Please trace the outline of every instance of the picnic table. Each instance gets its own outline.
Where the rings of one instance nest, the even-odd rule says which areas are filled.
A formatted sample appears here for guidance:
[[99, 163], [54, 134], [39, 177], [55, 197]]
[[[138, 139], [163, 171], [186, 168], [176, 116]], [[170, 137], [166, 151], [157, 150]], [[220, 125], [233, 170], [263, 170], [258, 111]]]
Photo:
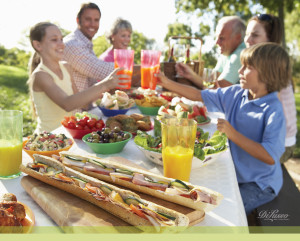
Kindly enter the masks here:
[[[212, 211], [205, 213], [205, 218], [193, 226], [213, 226], [242, 227], [248, 226], [247, 220], [239, 190], [234, 166], [231, 155], [228, 149], [215, 161], [205, 166], [193, 169], [191, 173], [190, 182], [196, 185], [204, 186], [221, 193], [224, 197], [220, 205]], [[8, 192], [13, 193], [17, 196], [18, 200], [24, 203], [31, 208], [35, 216], [35, 223], [36, 227], [52, 227], [59, 232], [63, 232], [59, 227], [51, 218], [33, 199], [24, 189], [21, 184], [21, 180], [26, 175], [24, 174], [17, 178], [9, 180], [0, 180], [0, 194]], [[137, 147], [133, 140], [130, 140], [121, 153], [110, 155], [112, 157], [121, 157], [129, 160], [135, 164], [152, 172], [162, 174], [164, 169], [160, 166], [148, 160], [144, 155]], [[201, 126], [204, 131], [208, 131], [212, 134], [216, 129], [217, 118], [223, 115], [220, 113], [208, 113], [211, 119], [211, 123]], [[70, 151], [75, 152], [82, 152], [95, 154], [83, 141], [75, 139], [75, 142]], [[63, 133], [70, 137], [70, 135], [63, 126], [62, 126], [53, 131], [55, 134]], [[101, 118], [106, 119], [97, 107], [90, 112], [97, 115]], [[127, 114], [140, 113], [137, 108], [131, 108]], [[23, 151], [23, 163], [27, 162], [29, 156]], [[107, 155], [96, 154], [100, 157], [107, 157]]]

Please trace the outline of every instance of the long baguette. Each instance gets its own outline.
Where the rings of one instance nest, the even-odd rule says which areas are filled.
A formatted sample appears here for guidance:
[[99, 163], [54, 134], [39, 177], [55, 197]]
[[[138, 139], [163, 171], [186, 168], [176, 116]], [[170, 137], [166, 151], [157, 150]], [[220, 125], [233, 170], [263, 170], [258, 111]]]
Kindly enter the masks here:
[[[223, 197], [223, 195], [205, 187], [196, 185], [186, 182], [169, 178], [136, 168], [123, 165], [117, 162], [89, 155], [80, 155], [68, 151], [64, 151], [59, 153], [61, 157], [59, 159], [64, 165], [90, 176], [134, 190], [141, 192], [175, 203], [197, 210], [202, 210], [206, 212], [210, 211], [219, 205]], [[140, 174], [139, 177], [145, 177], [145, 180], [151, 180], [148, 187], [147, 185], [147, 181], [141, 184], [133, 178], [130, 179], [130, 175], [134, 178], [136, 174]], [[122, 173], [126, 173], [127, 171], [129, 175], [122, 175]], [[109, 172], [100, 172], [103, 171], [109, 170]], [[91, 167], [93, 168], [87, 168], [87, 166]]]
[[[89, 176], [85, 175], [70, 168], [66, 167], [56, 160], [52, 158], [45, 156], [34, 154], [34, 163], [31, 163], [26, 166], [22, 165], [20, 167], [21, 171], [41, 181], [56, 187], [77, 196], [98, 206], [128, 223], [147, 232], [156, 232], [167, 231], [161, 227], [163, 226], [174, 227], [187, 227], [189, 223], [188, 217], [178, 212], [150, 202], [142, 199], [138, 195], [133, 192], [116, 187], [112, 185]], [[137, 200], [142, 203], [137, 205], [144, 213], [143, 217], [136, 214], [124, 200], [129, 200]], [[69, 179], [74, 180], [79, 180], [85, 185], [79, 185], [74, 182], [70, 182]], [[103, 187], [104, 187], [111, 192], [108, 194], [101, 191]], [[94, 190], [98, 188], [95, 194], [87, 190]], [[99, 195], [102, 196], [102, 200], [99, 200]], [[58, 178], [59, 174], [63, 179]], [[47, 166], [39, 167], [44, 164]], [[89, 189], [87, 189], [87, 185], [89, 185]]]

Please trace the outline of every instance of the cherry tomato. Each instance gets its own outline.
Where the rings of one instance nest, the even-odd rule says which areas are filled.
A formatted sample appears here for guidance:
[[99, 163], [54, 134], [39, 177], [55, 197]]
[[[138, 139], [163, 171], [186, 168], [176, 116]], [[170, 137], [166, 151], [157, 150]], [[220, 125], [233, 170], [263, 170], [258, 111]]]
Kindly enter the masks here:
[[64, 120], [60, 123], [65, 127], [69, 126], [68, 125], [68, 121]]
[[75, 129], [76, 126], [74, 122], [70, 121], [69, 121], [67, 125], [67, 127], [71, 129]]
[[86, 115], [83, 119], [86, 124], [87, 122], [90, 118], [87, 116]]
[[75, 126], [75, 129], [80, 130], [84, 129], [83, 128], [83, 126], [82, 126], [78, 124], [78, 125]]
[[95, 118], [91, 118], [93, 119], [89, 119], [87, 122], [87, 125], [92, 129], [95, 125], [97, 120]]
[[77, 125], [81, 125], [79, 126], [84, 127], [86, 124], [86, 122], [82, 119], [78, 121], [77, 124]]

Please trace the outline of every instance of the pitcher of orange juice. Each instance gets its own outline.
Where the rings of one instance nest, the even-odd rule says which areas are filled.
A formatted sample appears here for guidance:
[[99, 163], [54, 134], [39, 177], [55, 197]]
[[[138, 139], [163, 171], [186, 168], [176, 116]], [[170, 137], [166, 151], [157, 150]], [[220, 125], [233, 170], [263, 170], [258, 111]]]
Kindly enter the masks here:
[[183, 119], [172, 118], [168, 119], [164, 119], [161, 124], [162, 132], [162, 156], [163, 162], [164, 176], [181, 180], [185, 181], [189, 181], [191, 170], [194, 151], [194, 147], [196, 135], [197, 127], [197, 121], [190, 119]]
[[0, 179], [6, 179], [18, 177], [21, 173], [19, 167], [22, 161], [22, 156], [23, 122], [23, 115], [21, 111], [13, 110], [0, 110]]

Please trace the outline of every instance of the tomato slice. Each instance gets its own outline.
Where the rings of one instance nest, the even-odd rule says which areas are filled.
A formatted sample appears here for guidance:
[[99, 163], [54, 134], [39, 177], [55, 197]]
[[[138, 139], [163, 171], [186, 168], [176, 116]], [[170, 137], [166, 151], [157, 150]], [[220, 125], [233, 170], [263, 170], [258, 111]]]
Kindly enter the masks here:
[[181, 196], [186, 198], [190, 198], [192, 197], [188, 194], [178, 194]]
[[57, 177], [64, 181], [71, 183], [73, 183], [73, 180], [65, 175], [66, 174], [60, 173], [56, 175], [58, 176]]
[[139, 216], [145, 219], [147, 219], [147, 217], [145, 215], [142, 210], [141, 210], [137, 207], [132, 204], [129, 205], [131, 206], [129, 206], [134, 213]]
[[85, 186], [85, 187], [88, 191], [96, 194], [97, 192], [97, 190], [98, 188], [94, 186], [91, 185], [93, 184], [87, 183]]

